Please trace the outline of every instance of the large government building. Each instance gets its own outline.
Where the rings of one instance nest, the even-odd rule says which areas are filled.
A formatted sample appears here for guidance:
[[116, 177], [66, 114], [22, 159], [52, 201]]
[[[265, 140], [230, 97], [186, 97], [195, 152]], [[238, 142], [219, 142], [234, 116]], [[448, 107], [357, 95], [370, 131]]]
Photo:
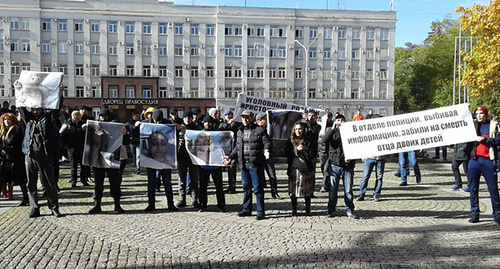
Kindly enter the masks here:
[[0, 100], [14, 102], [13, 84], [22, 70], [64, 72], [65, 105], [71, 107], [87, 104], [97, 113], [105, 106], [112, 107], [119, 118], [126, 119], [132, 110], [142, 111], [144, 107], [155, 106], [167, 111], [176, 108], [182, 112], [195, 108], [206, 109], [216, 106], [222, 109], [233, 109], [239, 92], [254, 96], [273, 99], [341, 112], [350, 118], [359, 108], [364, 115], [369, 110], [384, 115], [393, 115], [394, 91], [395, 35], [396, 13], [392, 11], [369, 11], [206, 6], [175, 5], [170, 1], [158, 0], [1, 0], [0, 5]]

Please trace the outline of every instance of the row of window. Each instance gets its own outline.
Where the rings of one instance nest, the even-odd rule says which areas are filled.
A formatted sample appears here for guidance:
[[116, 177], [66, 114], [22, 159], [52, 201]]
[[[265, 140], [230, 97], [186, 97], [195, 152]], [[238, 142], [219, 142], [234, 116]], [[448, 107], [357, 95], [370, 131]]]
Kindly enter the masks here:
[[[245, 28], [248, 36], [266, 36], [265, 26], [228, 25], [225, 25], [224, 34], [227, 36], [242, 36]], [[90, 32], [100, 32], [100, 21], [94, 20], [73, 20], [73, 28], [75, 32], [84, 32], [84, 24], [90, 24]], [[124, 24], [125, 33], [134, 34], [136, 29], [136, 22], [130, 21], [121, 22], [115, 21], [108, 21], [108, 33], [118, 33], [118, 24]], [[182, 35], [184, 31], [184, 23], [158, 23], [158, 34], [167, 34], [167, 28], [174, 28], [174, 35]], [[323, 33], [324, 39], [331, 39], [334, 31], [338, 31], [337, 35], [339, 39], [347, 39], [347, 28], [343, 27], [325, 27]], [[16, 20], [10, 20], [10, 30], [29, 30], [29, 19], [24, 19], [20, 21]], [[287, 33], [287, 26], [271, 26], [268, 35], [271, 37], [286, 37]], [[57, 30], [63, 32], [68, 30], [68, 20], [64, 19], [53, 19], [57, 25]], [[41, 22], [41, 28], [45, 31], [50, 31], [52, 27], [52, 19], [43, 18]], [[142, 22], [142, 34], [152, 34], [152, 22]], [[195, 36], [200, 34], [200, 25], [193, 22], [190, 26], [190, 34]], [[208, 36], [215, 36], [215, 24], [207, 24], [205, 28], [205, 34]], [[366, 28], [366, 40], [374, 40], [376, 31], [372, 28]], [[361, 39], [362, 28], [356, 28], [352, 30], [352, 39]], [[304, 35], [304, 29], [301, 27], [296, 27], [295, 32], [295, 38], [302, 38]], [[381, 40], [388, 40], [389, 34], [389, 29], [382, 28], [381, 31]], [[318, 36], [318, 29], [313, 27], [309, 29], [309, 38], [315, 38]]]

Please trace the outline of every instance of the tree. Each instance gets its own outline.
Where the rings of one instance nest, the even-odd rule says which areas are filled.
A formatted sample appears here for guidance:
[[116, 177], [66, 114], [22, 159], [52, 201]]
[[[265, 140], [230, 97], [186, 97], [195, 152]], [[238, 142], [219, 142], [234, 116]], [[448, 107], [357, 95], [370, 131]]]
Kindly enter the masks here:
[[[464, 59], [467, 63], [467, 69], [462, 78], [461, 85], [471, 88], [471, 97], [475, 98], [486, 95], [489, 96], [496, 96], [500, 83], [500, 0], [491, 0], [489, 6], [484, 6], [476, 4], [470, 9], [460, 6], [456, 8], [457, 13], [462, 13], [460, 19], [463, 29], [467, 29], [466, 33], [476, 38], [472, 50], [472, 55], [468, 54], [464, 54]], [[491, 97], [484, 100], [492, 99]]]

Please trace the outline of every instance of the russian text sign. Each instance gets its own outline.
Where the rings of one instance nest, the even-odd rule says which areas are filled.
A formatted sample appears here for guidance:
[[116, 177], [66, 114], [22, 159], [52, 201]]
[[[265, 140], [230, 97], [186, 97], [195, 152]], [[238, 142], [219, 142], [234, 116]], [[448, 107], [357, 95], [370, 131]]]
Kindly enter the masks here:
[[356, 159], [410, 151], [462, 143], [476, 140], [477, 136], [469, 108], [469, 104], [459, 104], [461, 105], [450, 106], [418, 112], [392, 116], [343, 123], [340, 127], [341, 138], [346, 159]]

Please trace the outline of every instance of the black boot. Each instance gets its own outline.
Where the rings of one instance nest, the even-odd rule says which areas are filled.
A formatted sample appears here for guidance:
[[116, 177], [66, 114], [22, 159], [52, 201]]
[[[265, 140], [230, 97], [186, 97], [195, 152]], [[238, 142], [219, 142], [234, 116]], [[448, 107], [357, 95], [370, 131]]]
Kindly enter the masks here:
[[306, 214], [307, 216], [311, 216], [311, 210], [310, 212], [311, 202], [311, 198], [312, 197], [308, 196], [306, 197], [305, 198], [305, 206]]
[[97, 214], [102, 212], [101, 207], [101, 200], [99, 199], [100, 200], [95, 200], [95, 204], [93, 208], [89, 210], [88, 214]]
[[297, 198], [298, 197], [294, 196], [289, 197], [291, 198], [292, 208], [292, 216], [297, 216]]
[[19, 205], [20, 206], [25, 206], [29, 205], [29, 198], [26, 184], [21, 183], [20, 186], [22, 193], [23, 200], [22, 201]]
[[120, 198], [114, 198], [114, 204], [115, 204], [114, 208], [114, 212], [118, 213], [119, 214], [125, 213], [124, 212], [124, 211], [122, 207], [120, 205]]
[[279, 195], [277, 190], [276, 188], [272, 188], [271, 191], [272, 198], [277, 199], [281, 199], [280, 195]]

